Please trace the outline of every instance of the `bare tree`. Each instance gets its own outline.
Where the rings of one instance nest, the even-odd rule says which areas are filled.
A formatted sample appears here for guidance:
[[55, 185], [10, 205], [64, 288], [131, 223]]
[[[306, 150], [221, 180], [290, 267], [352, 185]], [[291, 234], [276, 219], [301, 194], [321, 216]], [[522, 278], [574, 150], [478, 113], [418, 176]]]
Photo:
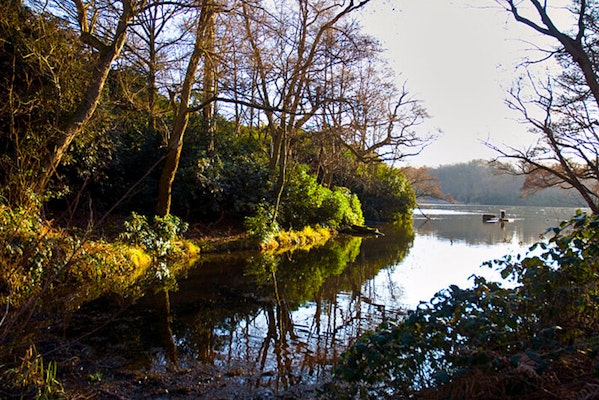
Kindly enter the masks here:
[[85, 88], [82, 99], [71, 117], [59, 128], [59, 132], [54, 136], [52, 148], [44, 161], [44, 170], [38, 182], [36, 192], [43, 193], [72, 142], [82, 131], [93, 115], [100, 100], [101, 94], [112, 65], [120, 54], [126, 42], [128, 28], [131, 23], [144, 4], [145, 0], [123, 0], [116, 2], [100, 0], [85, 2], [81, 0], [73, 0], [68, 2], [56, 1], [56, 8], [62, 10], [66, 16], [77, 24], [82, 42], [96, 52], [93, 63], [90, 67], [92, 71], [91, 79], [84, 84]]
[[405, 167], [400, 169], [407, 179], [413, 188], [417, 199], [425, 197], [430, 197], [454, 203], [454, 200], [451, 195], [444, 193], [441, 189], [438, 177], [431, 173], [429, 168], [425, 167]]
[[488, 144], [504, 158], [516, 160], [516, 164], [495, 162], [498, 168], [506, 172], [526, 177], [522, 189], [524, 195], [532, 194], [542, 189], [556, 186], [567, 189], [572, 188], [579, 192], [593, 213], [598, 213], [599, 177], [598, 163], [599, 157], [599, 140], [594, 124], [588, 120], [589, 115], [588, 110], [579, 109], [585, 102], [565, 104], [558, 99], [550, 82], [540, 85], [531, 78], [528, 86], [534, 88], [535, 97], [527, 101], [520, 85], [510, 91], [509, 107], [521, 112], [532, 131], [541, 135], [535, 143], [524, 150], [511, 147], [503, 148]]
[[[165, 161], [159, 182], [158, 200], [156, 210], [157, 214], [163, 216], [170, 213], [172, 194], [172, 187], [179, 164], [183, 143], [184, 136], [189, 119], [189, 114], [193, 110], [190, 104], [196, 79], [196, 73], [202, 59], [210, 58], [211, 54], [206, 51], [212, 48], [211, 31], [214, 27], [214, 16], [218, 11], [218, 6], [214, 0], [201, 0], [199, 14], [195, 20], [195, 38], [192, 52], [189, 58], [182, 86], [177, 99], [173, 99], [175, 117], [169, 139]], [[200, 110], [214, 100], [209, 99], [203, 101]]]
[[[158, 107], [158, 99], [161, 94], [166, 92], [165, 87], [172, 82], [167, 82], [166, 71], [174, 67], [179, 59], [179, 48], [189, 32], [185, 29], [176, 29], [178, 20], [182, 18], [182, 14], [191, 6], [160, 1], [148, 4], [132, 26], [131, 33], [121, 59], [124, 71], [128, 65], [139, 73], [139, 78], [144, 78], [146, 83], [134, 85], [125, 80], [121, 81], [121, 89], [126, 95], [128, 101], [134, 109], [147, 114], [148, 118], [148, 129], [152, 132], [160, 132], [163, 136], [163, 141], [166, 145], [168, 138], [168, 130], [163, 119], [169, 110]], [[139, 92], [132, 92], [131, 87], [143, 89]]]
[[[500, 158], [515, 160], [517, 164], [501, 164], [502, 168], [512, 173], [527, 175], [524, 188], [528, 192], [552, 186], [573, 188], [580, 193], [593, 213], [599, 213], [599, 136], [597, 131], [599, 112], [599, 87], [597, 49], [599, 29], [599, 7], [596, 3], [585, 0], [572, 1], [568, 8], [550, 6], [549, 1], [529, 0], [525, 1], [495, 0], [514, 16], [515, 20], [548, 37], [555, 39], [557, 47], [545, 51], [545, 59], [553, 58], [561, 68], [560, 74], [538, 81], [531, 72], [517, 83], [510, 93], [508, 105], [521, 113], [533, 132], [539, 135], [538, 142], [526, 149], [505, 148], [489, 145], [500, 153]], [[558, 28], [557, 20], [566, 21], [566, 15], [573, 25], [562, 29]]]
[[340, 139], [340, 143], [354, 154], [358, 160], [364, 163], [387, 161], [396, 161], [418, 154], [433, 139], [433, 135], [423, 136], [416, 132], [416, 128], [429, 116], [420, 101], [414, 98], [407, 89], [405, 84], [399, 89], [395, 83], [396, 78], [383, 61], [376, 58], [375, 54], [366, 60], [355, 65], [353, 69], [344, 69], [329, 81], [330, 92], [339, 92], [332, 97], [342, 100], [325, 104], [327, 110], [322, 119], [322, 129], [328, 132], [333, 137]]
[[[326, 79], [326, 65], [332, 62], [339, 63], [348, 57], [347, 53], [336, 53], [339, 49], [335, 42], [329, 39], [337, 32], [346, 32], [346, 26], [342, 26], [342, 21], [353, 12], [363, 7], [369, 0], [344, 2], [331, 4], [315, 1], [300, 0], [292, 2], [282, 2], [274, 8], [269, 8], [262, 4], [258, 6], [247, 1], [241, 1], [242, 21], [248, 46], [245, 53], [248, 58], [246, 64], [252, 69], [246, 73], [256, 89], [249, 92], [253, 97], [247, 102], [253, 102], [261, 111], [257, 118], [262, 118], [271, 141], [270, 158], [270, 165], [276, 185], [275, 217], [285, 183], [287, 167], [297, 135], [320, 112], [326, 99], [320, 95], [319, 88], [324, 87]], [[354, 58], [356, 51], [348, 55]]]

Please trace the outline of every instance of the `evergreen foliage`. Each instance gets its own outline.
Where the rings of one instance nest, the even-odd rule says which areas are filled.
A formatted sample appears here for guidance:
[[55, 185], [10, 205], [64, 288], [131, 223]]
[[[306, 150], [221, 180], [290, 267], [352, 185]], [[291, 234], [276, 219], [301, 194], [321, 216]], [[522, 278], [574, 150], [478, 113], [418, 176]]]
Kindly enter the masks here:
[[281, 211], [281, 220], [284, 227], [302, 228], [309, 225], [319, 225], [335, 229], [343, 225], [360, 224], [364, 222], [360, 205], [360, 201], [345, 188], [336, 187], [332, 189], [327, 188], [319, 184], [314, 176], [310, 175], [306, 166], [298, 165], [290, 176], [289, 181], [283, 194], [283, 199]]
[[372, 221], [397, 221], [411, 217], [412, 211], [416, 204], [414, 191], [410, 184], [403, 173], [398, 169], [381, 163], [366, 166], [358, 168], [353, 179], [353, 184], [350, 186], [355, 192], [363, 204], [363, 211], [366, 219]]

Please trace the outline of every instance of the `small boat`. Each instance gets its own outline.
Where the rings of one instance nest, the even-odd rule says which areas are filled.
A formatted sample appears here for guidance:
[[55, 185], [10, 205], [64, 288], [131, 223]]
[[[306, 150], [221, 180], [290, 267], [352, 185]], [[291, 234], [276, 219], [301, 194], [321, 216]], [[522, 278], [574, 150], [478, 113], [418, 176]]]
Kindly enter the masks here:
[[510, 219], [506, 218], [506, 214], [505, 210], [500, 210], [500, 216], [498, 217], [497, 215], [493, 214], [483, 214], [482, 219], [483, 223], [489, 223], [506, 222], [510, 222]]
[[483, 222], [485, 223], [489, 223], [498, 222], [499, 220], [499, 219], [496, 215], [492, 214], [483, 214], [482, 219]]
[[485, 223], [495, 223], [500, 222], [500, 219], [496, 217], [492, 218], [489, 218], [482, 221]]

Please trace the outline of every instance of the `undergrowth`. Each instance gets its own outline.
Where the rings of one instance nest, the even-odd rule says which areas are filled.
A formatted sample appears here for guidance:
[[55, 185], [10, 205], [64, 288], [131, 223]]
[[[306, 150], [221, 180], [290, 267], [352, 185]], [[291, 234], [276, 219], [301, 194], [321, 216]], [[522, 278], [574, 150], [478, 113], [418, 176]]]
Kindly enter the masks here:
[[80, 306], [101, 296], [109, 294], [132, 301], [141, 296], [152, 286], [172, 286], [176, 275], [185, 270], [198, 252], [197, 247], [179, 237], [187, 226], [176, 217], [154, 218], [150, 223], [144, 216], [132, 215], [125, 226], [121, 240], [110, 242], [99, 239], [91, 240], [87, 235], [56, 228], [50, 223], [41, 219], [35, 210], [0, 207], [0, 317], [0, 398], [58, 398], [62, 389], [56, 377], [57, 363], [44, 361], [44, 354], [37, 352], [36, 344], [68, 321], [69, 315], [77, 310]]

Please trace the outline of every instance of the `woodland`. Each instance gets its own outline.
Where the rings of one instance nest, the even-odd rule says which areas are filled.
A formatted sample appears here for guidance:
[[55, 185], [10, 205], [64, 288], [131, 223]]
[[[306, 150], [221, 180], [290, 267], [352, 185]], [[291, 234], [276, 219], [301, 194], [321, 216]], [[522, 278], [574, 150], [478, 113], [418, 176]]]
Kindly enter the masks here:
[[[99, 298], [123, 309], [149, 290], [166, 292], [202, 253], [306, 245], [375, 221], [409, 221], [418, 196], [447, 197], [426, 168], [395, 168], [396, 163], [420, 152], [433, 137], [417, 133], [417, 127], [428, 117], [424, 107], [390, 71], [378, 41], [362, 32], [355, 15], [376, 1], [292, 1], [0, 0], [0, 387], [1, 398], [69, 398], [72, 392], [61, 382], [62, 370], [80, 367], [65, 334], [74, 315]], [[599, 396], [597, 314], [598, 221], [597, 112], [599, 101], [596, 54], [598, 6], [577, 0], [564, 9], [576, 22], [565, 32], [554, 25], [546, 2], [491, 0], [517, 21], [555, 40], [556, 48], [525, 64], [532, 68], [509, 94], [508, 102], [539, 137], [537, 144], [525, 150], [497, 147], [496, 169], [525, 178], [524, 187], [533, 191], [551, 187], [574, 189], [591, 211], [552, 229], [553, 237], [535, 246], [542, 252], [488, 263], [516, 284], [511, 289], [478, 277], [474, 289], [449, 288], [399, 321], [389, 321], [357, 341], [334, 372], [344, 382], [321, 393], [335, 398], [404, 396], [484, 398], [543, 398], [544, 393], [574, 390], [581, 396]], [[533, 67], [551, 58], [561, 67], [556, 77], [533, 75]], [[80, 377], [84, 386], [99, 380], [90, 375]], [[532, 6], [522, 14], [522, 2]]]
[[526, 177], [505, 174], [489, 161], [483, 160], [474, 160], [467, 163], [450, 164], [428, 169], [428, 173], [437, 180], [440, 192], [444, 195], [439, 198], [465, 204], [504, 205], [520, 205], [546, 207], [550, 206], [557, 207], [585, 207], [585, 203], [581, 196], [575, 191], [562, 189], [558, 187], [552, 187], [539, 190], [527, 190]]
[[402, 171], [386, 163], [418, 152], [430, 138], [418, 137], [413, 129], [426, 117], [426, 111], [395, 78], [383, 60], [378, 42], [362, 32], [353, 15], [369, 1], [332, 3], [304, 1], [275, 4], [250, 1], [222, 2], [211, 0], [180, 2], [146, 1], [1, 1], [0, 25], [0, 196], [1, 252], [0, 391], [1, 398], [58, 398], [69, 395], [60, 380], [65, 361], [56, 356], [57, 348], [70, 348], [59, 339], [73, 314], [90, 302], [111, 298], [113, 304], [130, 304], [145, 292], [169, 287], [202, 253], [248, 249], [270, 249], [325, 241], [339, 231], [361, 227], [368, 221], [408, 220], [415, 203], [414, 191]]

